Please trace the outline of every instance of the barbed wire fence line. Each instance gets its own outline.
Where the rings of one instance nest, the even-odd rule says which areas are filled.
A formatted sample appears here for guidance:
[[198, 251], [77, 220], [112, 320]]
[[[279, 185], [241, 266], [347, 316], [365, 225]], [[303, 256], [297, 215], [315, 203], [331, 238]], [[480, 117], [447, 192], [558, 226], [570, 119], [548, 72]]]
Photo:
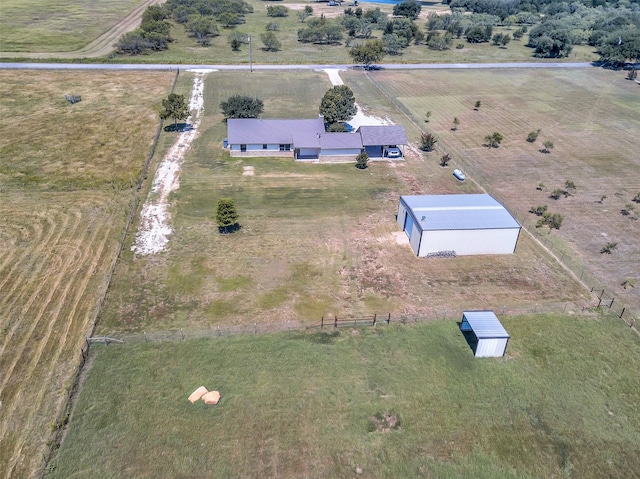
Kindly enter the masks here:
[[[212, 339], [232, 336], [265, 334], [285, 332], [303, 334], [311, 334], [319, 330], [326, 330], [346, 328], [383, 327], [393, 324], [411, 324], [426, 323], [437, 320], [461, 320], [463, 309], [436, 309], [428, 313], [385, 313], [366, 317], [334, 316], [305, 321], [285, 321], [236, 325], [215, 325], [205, 328], [180, 328], [158, 331], [144, 331], [126, 334], [111, 333], [87, 339], [98, 344], [122, 343], [129, 344], [152, 342], [169, 342], [208, 338]], [[620, 316], [603, 302], [598, 308], [597, 303], [597, 296], [593, 295], [595, 302], [593, 307], [581, 306], [571, 302], [542, 303], [523, 306], [497, 306], [484, 308], [493, 311], [500, 317], [514, 317], [541, 314], [561, 314], [592, 315], [596, 317], [605, 315], [613, 320]]]

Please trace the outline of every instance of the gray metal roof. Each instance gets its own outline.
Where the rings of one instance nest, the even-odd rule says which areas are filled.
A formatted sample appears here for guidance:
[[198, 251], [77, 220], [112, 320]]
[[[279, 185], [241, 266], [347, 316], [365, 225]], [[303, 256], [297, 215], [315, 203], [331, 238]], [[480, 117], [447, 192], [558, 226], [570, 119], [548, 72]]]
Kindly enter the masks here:
[[453, 194], [451, 195], [417, 195], [401, 196], [401, 201], [411, 210], [416, 222], [423, 231], [448, 230], [521, 228], [519, 224], [501, 204], [488, 194]]
[[228, 139], [230, 144], [295, 144], [297, 148], [319, 147], [318, 135], [324, 132], [324, 122], [319, 118], [314, 119], [228, 119], [227, 124]]
[[228, 119], [227, 124], [227, 136], [230, 144], [291, 144], [295, 148], [321, 148], [326, 149], [361, 148], [365, 145], [404, 145], [408, 143], [403, 126], [394, 125], [376, 126], [361, 126], [356, 133], [326, 133], [322, 117], [313, 119]]
[[408, 144], [404, 128], [403, 126], [395, 125], [380, 125], [376, 126], [360, 126], [358, 129], [362, 138], [362, 144], [365, 146], [388, 145], [404, 145]]
[[474, 333], [478, 339], [497, 338], [510, 338], [510, 336], [504, 328], [496, 316], [492, 311], [463, 311], [463, 321], [466, 320], [472, 328]]
[[320, 138], [320, 146], [324, 149], [339, 149], [343, 148], [350, 149], [362, 149], [362, 143], [360, 135], [356, 133], [350, 133], [334, 132], [332, 133], [323, 133]]

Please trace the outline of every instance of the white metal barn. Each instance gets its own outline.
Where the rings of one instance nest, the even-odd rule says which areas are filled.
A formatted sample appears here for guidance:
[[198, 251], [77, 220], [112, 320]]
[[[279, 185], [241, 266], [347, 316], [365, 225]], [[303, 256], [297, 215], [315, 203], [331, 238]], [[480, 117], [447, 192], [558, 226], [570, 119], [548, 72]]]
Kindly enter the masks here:
[[464, 311], [462, 321], [460, 328], [463, 332], [472, 335], [471, 341], [468, 339], [476, 357], [500, 357], [504, 356], [510, 336], [492, 311]]
[[514, 253], [520, 232], [521, 226], [501, 204], [488, 194], [453, 194], [449, 195], [413, 195], [400, 197], [397, 218], [398, 225], [406, 232], [413, 250], [418, 257], [453, 251], [457, 255], [498, 254], [509, 254]]

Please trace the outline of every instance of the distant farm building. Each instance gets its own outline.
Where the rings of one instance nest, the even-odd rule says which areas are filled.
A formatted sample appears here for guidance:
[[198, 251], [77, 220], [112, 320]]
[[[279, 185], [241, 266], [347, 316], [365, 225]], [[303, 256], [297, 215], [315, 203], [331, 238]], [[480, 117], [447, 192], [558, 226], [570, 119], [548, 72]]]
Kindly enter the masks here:
[[471, 347], [474, 352], [474, 357], [500, 357], [504, 356], [510, 336], [492, 311], [465, 311], [463, 315], [460, 328]]
[[370, 159], [392, 157], [387, 151], [392, 147], [404, 146], [408, 143], [403, 126], [362, 126], [355, 132], [326, 132], [323, 117], [312, 119], [231, 119], [227, 120], [228, 144], [231, 156], [277, 156], [281, 157], [291, 156], [297, 160], [341, 159], [354, 160], [357, 155], [363, 151], [368, 151]]
[[457, 255], [502, 254], [514, 253], [520, 232], [521, 226], [501, 204], [488, 194], [454, 194], [450, 195], [422, 195], [400, 196], [397, 218], [397, 224], [407, 233], [412, 249], [420, 257], [441, 254], [446, 252]]

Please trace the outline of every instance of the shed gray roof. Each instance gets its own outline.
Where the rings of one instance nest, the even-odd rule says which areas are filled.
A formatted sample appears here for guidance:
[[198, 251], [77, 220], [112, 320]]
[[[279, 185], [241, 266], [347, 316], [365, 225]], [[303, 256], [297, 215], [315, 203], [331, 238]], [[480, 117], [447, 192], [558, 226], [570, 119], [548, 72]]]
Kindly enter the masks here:
[[401, 200], [411, 211], [416, 222], [423, 231], [449, 230], [490, 229], [503, 229], [520, 228], [519, 224], [501, 204], [488, 194], [455, 194], [451, 195], [421, 195], [401, 196]]
[[405, 132], [404, 127], [397, 125], [380, 125], [378, 126], [360, 126], [357, 131], [361, 134], [363, 146], [390, 145], [404, 145], [408, 144]]
[[510, 336], [504, 328], [496, 316], [492, 311], [465, 311], [463, 314], [463, 321], [466, 320], [469, 324], [478, 339], [499, 338], [510, 338]]
[[294, 144], [298, 148], [319, 148], [318, 134], [324, 133], [324, 122], [319, 118], [314, 119], [228, 119], [227, 124], [228, 139], [230, 144]]

